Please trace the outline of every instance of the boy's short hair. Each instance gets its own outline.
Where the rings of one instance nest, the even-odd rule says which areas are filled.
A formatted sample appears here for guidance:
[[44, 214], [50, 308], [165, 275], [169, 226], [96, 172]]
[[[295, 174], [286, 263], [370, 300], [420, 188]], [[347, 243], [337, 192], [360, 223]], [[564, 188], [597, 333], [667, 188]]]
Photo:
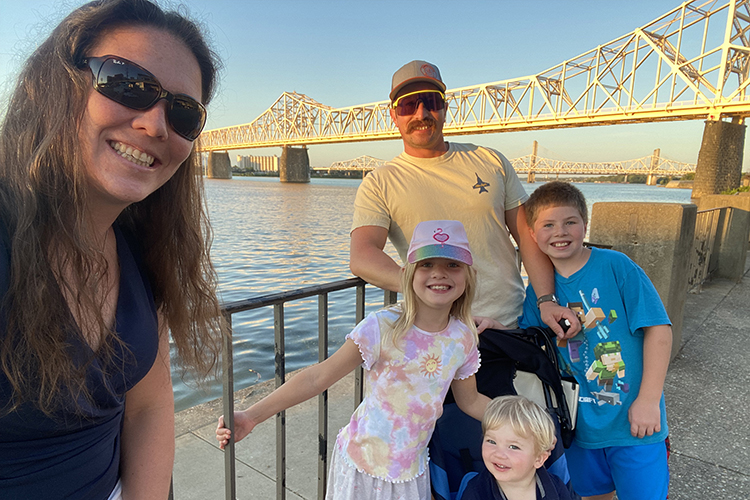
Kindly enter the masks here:
[[508, 395], [494, 398], [487, 406], [482, 423], [483, 436], [489, 430], [493, 430], [505, 425], [510, 425], [514, 433], [524, 438], [530, 438], [534, 440], [536, 454], [551, 450], [554, 446], [555, 440], [555, 427], [552, 419], [545, 409], [523, 396]]
[[570, 206], [578, 210], [585, 224], [588, 224], [588, 211], [585, 198], [581, 191], [570, 183], [559, 181], [552, 181], [542, 185], [535, 190], [524, 204], [528, 226], [533, 229], [534, 224], [542, 210], [549, 207]]

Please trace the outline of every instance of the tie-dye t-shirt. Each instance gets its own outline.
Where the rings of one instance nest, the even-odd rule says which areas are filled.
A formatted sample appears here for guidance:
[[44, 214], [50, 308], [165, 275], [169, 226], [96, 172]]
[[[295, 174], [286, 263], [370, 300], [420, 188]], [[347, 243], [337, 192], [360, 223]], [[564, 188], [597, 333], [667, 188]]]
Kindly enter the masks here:
[[480, 363], [476, 342], [469, 328], [453, 317], [444, 331], [432, 333], [413, 327], [408, 331], [398, 349], [389, 341], [381, 347], [381, 332], [389, 328], [399, 316], [399, 309], [392, 308], [371, 313], [348, 335], [358, 346], [364, 361], [365, 375], [365, 397], [337, 438], [337, 445], [349, 463], [359, 471], [391, 482], [408, 481], [422, 474], [427, 468], [427, 446], [433, 432], [436, 420], [442, 415], [443, 401], [453, 379], [466, 379], [478, 370]]

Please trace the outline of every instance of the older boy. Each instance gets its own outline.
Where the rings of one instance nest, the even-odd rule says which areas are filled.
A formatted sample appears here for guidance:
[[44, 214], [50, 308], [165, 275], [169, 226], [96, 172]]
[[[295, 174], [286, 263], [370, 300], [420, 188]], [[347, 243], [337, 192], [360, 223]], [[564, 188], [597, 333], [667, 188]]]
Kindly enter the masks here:
[[[531, 234], [541, 250], [549, 256], [555, 268], [556, 300], [577, 312], [582, 325], [582, 331], [575, 337], [558, 343], [564, 372], [574, 375], [581, 387], [575, 442], [566, 453], [573, 487], [584, 499], [610, 500], [616, 490], [619, 500], [664, 500], [667, 496], [669, 478], [666, 441], [668, 432], [662, 391], [670, 355], [672, 337], [671, 324], [658, 294], [643, 270], [623, 254], [614, 251], [583, 247], [587, 224], [587, 207], [582, 193], [569, 183], [551, 182], [538, 188], [526, 203], [526, 213]], [[520, 323], [523, 327], [542, 324], [533, 287], [529, 286]]]
[[570, 495], [562, 480], [547, 473], [543, 465], [555, 443], [555, 428], [552, 420], [544, 409], [522, 396], [502, 396], [494, 399], [487, 405], [482, 424], [483, 435], [482, 454], [486, 469], [470, 481], [461, 499], [468, 500], [570, 500]]

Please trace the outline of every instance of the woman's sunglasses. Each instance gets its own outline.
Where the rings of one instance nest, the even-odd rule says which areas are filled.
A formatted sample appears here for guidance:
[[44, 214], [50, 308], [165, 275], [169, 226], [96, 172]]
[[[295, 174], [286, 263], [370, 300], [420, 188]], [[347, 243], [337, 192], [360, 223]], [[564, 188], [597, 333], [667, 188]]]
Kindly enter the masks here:
[[395, 109], [398, 116], [409, 116], [414, 114], [418, 107], [420, 101], [427, 111], [438, 111], [445, 108], [445, 95], [441, 92], [437, 90], [420, 90], [414, 92], [408, 93], [397, 98], [393, 103], [392, 107]]
[[191, 97], [183, 94], [174, 94], [164, 89], [154, 75], [137, 64], [117, 56], [109, 55], [100, 57], [88, 57], [82, 61], [81, 68], [89, 67], [94, 77], [94, 88], [102, 95], [128, 108], [139, 110], [146, 110], [153, 106], [161, 99], [166, 99], [168, 103], [167, 120], [176, 133], [190, 141], [194, 141], [200, 134], [206, 122], [206, 111], [203, 105]]

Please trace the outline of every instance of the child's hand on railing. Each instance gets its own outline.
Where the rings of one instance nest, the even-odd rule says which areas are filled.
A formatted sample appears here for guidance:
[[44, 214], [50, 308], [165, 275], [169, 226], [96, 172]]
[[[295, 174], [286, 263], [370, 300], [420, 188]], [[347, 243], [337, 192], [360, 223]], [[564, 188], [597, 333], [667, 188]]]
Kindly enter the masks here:
[[487, 317], [478, 316], [474, 316], [473, 318], [477, 328], [477, 333], [482, 333], [485, 329], [489, 328], [494, 329], [500, 329], [502, 330], [507, 329], [505, 325], [491, 318]]
[[[234, 412], [235, 443], [240, 441], [250, 433], [256, 425], [245, 412], [241, 411]], [[219, 443], [220, 449], [224, 449], [228, 443], [232, 436], [231, 432], [224, 424], [224, 417], [223, 415], [219, 417], [218, 426], [216, 432], [216, 438]]]

